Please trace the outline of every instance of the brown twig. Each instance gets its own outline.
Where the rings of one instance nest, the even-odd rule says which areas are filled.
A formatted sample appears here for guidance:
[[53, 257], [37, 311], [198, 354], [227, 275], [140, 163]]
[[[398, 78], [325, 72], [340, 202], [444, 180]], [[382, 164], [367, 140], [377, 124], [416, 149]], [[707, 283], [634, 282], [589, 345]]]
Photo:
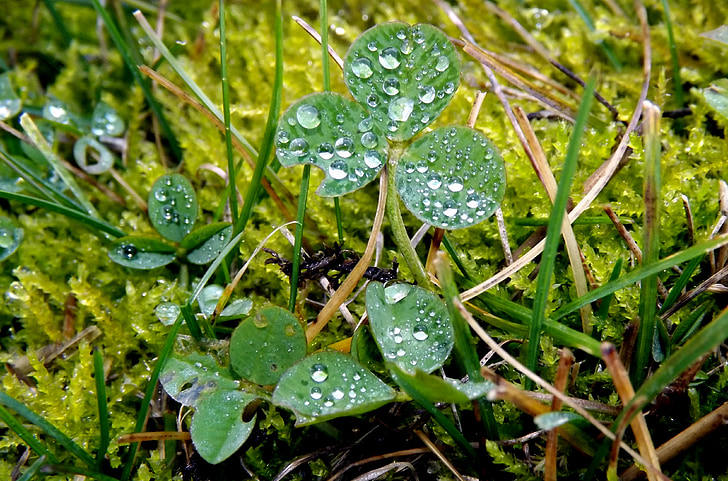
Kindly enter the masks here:
[[[558, 433], [556, 429], [553, 429], [548, 432], [547, 441], [544, 458], [544, 481], [556, 481], [557, 477], [557, 459]], [[560, 358], [554, 383], [554, 388], [564, 393], [568, 379], [570, 368], [574, 361], [574, 357], [572, 353], [568, 348], [563, 348], [560, 353]], [[552, 401], [551, 410], [553, 412], [561, 410], [562, 401], [555, 396]]]

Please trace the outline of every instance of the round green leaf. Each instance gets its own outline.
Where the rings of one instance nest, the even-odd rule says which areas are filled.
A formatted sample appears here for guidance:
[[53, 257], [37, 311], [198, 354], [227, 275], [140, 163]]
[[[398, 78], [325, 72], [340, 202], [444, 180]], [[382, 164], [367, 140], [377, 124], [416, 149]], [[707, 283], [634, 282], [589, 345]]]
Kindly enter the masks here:
[[91, 126], [91, 131], [94, 135], [99, 136], [105, 135], [112, 136], [120, 136], [125, 130], [124, 122], [115, 110], [107, 104], [103, 102], [98, 102], [92, 115]]
[[230, 359], [233, 370], [244, 379], [262, 385], [271, 385], [276, 383], [287, 369], [306, 355], [306, 336], [298, 320], [287, 310], [277, 307], [268, 307], [258, 311], [239, 324], [233, 333], [230, 342]]
[[410, 25], [399, 22], [392, 22], [377, 25], [363, 33], [354, 41], [345, 57], [344, 70], [345, 83], [356, 100], [371, 112], [373, 118], [391, 140], [401, 141], [410, 139], [437, 118], [450, 101], [459, 85], [461, 65], [455, 48], [442, 31], [433, 26], [425, 24]]
[[115, 262], [126, 267], [138, 269], [152, 269], [166, 265], [174, 261], [176, 255], [175, 248], [164, 242], [154, 238], [134, 237], [130, 236], [117, 239], [112, 243], [108, 253], [109, 257]]
[[182, 240], [181, 246], [185, 248], [185, 244], [195, 244], [195, 247], [191, 249], [187, 252], [186, 259], [191, 263], [200, 265], [209, 263], [219, 256], [222, 251], [232, 237], [233, 227], [227, 223], [215, 223], [203, 227], [192, 232]]
[[15, 252], [24, 238], [24, 230], [16, 225], [10, 218], [4, 216], [0, 216], [0, 261], [4, 260]]
[[242, 418], [245, 407], [257, 398], [252, 395], [238, 391], [226, 391], [222, 390], [213, 392], [200, 399], [191, 423], [190, 430], [192, 441], [197, 451], [204, 460], [212, 464], [220, 463], [236, 452], [249, 436], [255, 424], [255, 416], [249, 422], [243, 422]]
[[275, 139], [276, 145], [276, 154], [281, 164], [288, 167], [300, 164], [310, 164], [322, 170], [326, 176], [317, 191], [318, 196], [331, 197], [344, 195], [362, 187], [374, 179], [387, 160], [387, 142], [381, 131], [372, 121], [369, 113], [356, 103], [338, 94], [332, 93], [318, 93], [304, 97], [288, 108], [279, 121]]
[[369, 371], [345, 354], [330, 351], [316, 353], [304, 359], [286, 371], [279, 381], [273, 394], [273, 403], [287, 408], [295, 413], [297, 426], [325, 421], [336, 417], [360, 414], [373, 410], [395, 400], [396, 393]]
[[225, 392], [238, 389], [240, 383], [232, 378], [227, 370], [221, 367], [213, 357], [193, 351], [185, 355], [176, 353], [169, 357], [160, 374], [160, 381], [168, 394], [182, 405], [196, 407], [204, 395], [221, 390]]
[[148, 210], [151, 223], [162, 236], [174, 242], [179, 242], [192, 230], [197, 216], [198, 205], [195, 193], [191, 184], [186, 178], [179, 174], [171, 174], [160, 177], [153, 185], [148, 198]]
[[[96, 175], [106, 172], [113, 166], [114, 158], [110, 151], [102, 144], [94, 138], [90, 136], [85, 136], [78, 139], [75, 143], [73, 149], [73, 154], [77, 163], [82, 170], [89, 174]], [[91, 164], [88, 163], [88, 149], [95, 150], [98, 154], [98, 160]]]
[[449, 355], [453, 345], [453, 330], [446, 306], [434, 293], [416, 286], [402, 283], [393, 284], [386, 287], [381, 283], [371, 282], [366, 290], [366, 307], [375, 340], [385, 360], [393, 363], [405, 370], [411, 371], [418, 369], [428, 373], [442, 366]]
[[444, 229], [456, 229], [471, 226], [489, 217], [500, 204], [504, 196], [506, 181], [503, 161], [496, 149], [489, 140], [477, 131], [466, 127], [443, 127], [434, 130], [411, 144], [402, 155], [395, 175], [396, 186], [404, 204], [419, 220]]

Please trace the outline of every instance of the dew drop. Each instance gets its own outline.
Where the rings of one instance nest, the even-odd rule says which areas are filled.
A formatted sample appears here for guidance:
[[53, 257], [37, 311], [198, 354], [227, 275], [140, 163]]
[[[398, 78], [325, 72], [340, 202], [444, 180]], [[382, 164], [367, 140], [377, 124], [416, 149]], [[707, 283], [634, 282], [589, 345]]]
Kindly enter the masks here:
[[384, 293], [385, 303], [390, 304], [394, 304], [399, 302], [403, 299], [409, 294], [411, 290], [411, 285], [402, 283], [398, 283], [387, 287], [384, 289]]
[[436, 93], [434, 87], [427, 85], [429, 86], [422, 86], [419, 90], [418, 97], [421, 102], [428, 104], [432, 103], [435, 97]]
[[435, 68], [437, 71], [442, 72], [446, 70], [449, 66], [449, 59], [445, 56], [440, 56], [437, 61]]
[[129, 244], [121, 245], [118, 250], [122, 257], [128, 260], [132, 260], [136, 258], [138, 252], [137, 248], [133, 245]]
[[154, 194], [154, 197], [157, 201], [162, 202], [166, 202], [168, 199], [168, 194], [167, 190], [162, 188], [163, 189], [157, 189]]
[[252, 321], [255, 326], [260, 329], [262, 329], [268, 327], [269, 323], [267, 317], [259, 313], [254, 316], [253, 317]]
[[466, 206], [469, 208], [474, 209], [478, 207], [479, 205], [480, 199], [478, 195], [476, 194], [470, 194], [466, 199]]
[[358, 373], [354, 373], [354, 376], [353, 374], [352, 378], [354, 381], [359, 381], [361, 378], [360, 374]]
[[403, 349], [398, 349], [396, 353], [398, 357], [402, 357], [406, 355], [406, 351]]
[[389, 78], [383, 82], [383, 88], [384, 92], [388, 95], [395, 95], [399, 93], [399, 81], [393, 78]]
[[462, 178], [455, 176], [456, 177], [452, 177], [450, 181], [447, 185], [448, 190], [452, 192], [460, 192], [463, 188], [464, 186]]
[[394, 336], [394, 342], [398, 344], [403, 342], [403, 337], [400, 335], [396, 335], [398, 336]]
[[426, 161], [422, 160], [417, 163], [416, 168], [416, 169], [419, 173], [424, 174], [428, 172], [429, 168]]
[[447, 82], [444, 86], [444, 92], [449, 95], [453, 93], [455, 86], [453, 82]]
[[312, 105], [302, 105], [297, 109], [296, 116], [298, 122], [303, 128], [308, 129], [313, 129], [319, 126], [321, 121], [318, 109]]
[[376, 147], [378, 143], [377, 137], [374, 133], [370, 132], [365, 132], [361, 137], [361, 144], [366, 148], [371, 149]]
[[[400, 46], [400, 50], [403, 54], [408, 55], [413, 51], [413, 46], [409, 40], [404, 38]], [[407, 66], [410, 67], [410, 65]], [[409, 58], [408, 61], [409, 63]]]
[[422, 341], [426, 340], [429, 336], [429, 335], [427, 331], [427, 327], [423, 325], [416, 325], [413, 330], [413, 336], [416, 340], [421, 341]]
[[343, 399], [344, 395], [344, 393], [341, 389], [337, 388], [332, 392], [332, 396], [335, 400], [339, 400]]
[[295, 335], [296, 331], [293, 325], [290, 324], [285, 327], [284, 332], [286, 336], [291, 337]]
[[372, 94], [367, 97], [367, 105], [373, 108], [377, 107], [379, 104], [379, 99], [377, 95]]
[[279, 147], [283, 147], [290, 142], [290, 134], [286, 131], [282, 130], [278, 132], [276, 139], [276, 145]]
[[380, 65], [386, 69], [391, 70], [396, 69], [400, 64], [399, 55], [399, 51], [393, 47], [389, 47], [382, 50], [379, 56], [379, 61]]
[[328, 368], [322, 364], [317, 363], [312, 366], [310, 373], [310, 376], [313, 381], [319, 383], [326, 381], [328, 377]]
[[332, 407], [334, 404], [334, 400], [329, 397], [327, 397], [324, 402], [324, 406], [327, 407]]
[[322, 143], [317, 150], [319, 157], [324, 160], [328, 160], [332, 158], [334, 154], [334, 146], [329, 143]]
[[335, 143], [335, 150], [337, 155], [342, 158], [350, 158], [354, 150], [354, 143], [352, 139], [348, 137], [342, 137], [337, 139]]
[[428, 176], [427, 182], [427, 186], [432, 189], [435, 190], [439, 188], [442, 184], [440, 177], [437, 173], [433, 173]]
[[371, 63], [369, 59], [362, 57], [352, 62], [351, 67], [352, 72], [359, 78], [364, 79], [370, 78], [373, 72]]
[[320, 388], [316, 387], [312, 387], [310, 391], [310, 397], [315, 400], [319, 400], [322, 396], [322, 392]]
[[373, 52], [377, 50], [377, 45], [375, 41], [372, 41], [368, 43], [367, 47], [369, 51]]
[[412, 99], [405, 97], [400, 97], [393, 101], [389, 104], [388, 115], [391, 120], [403, 122], [407, 121], [410, 117], [414, 108], [414, 102]]
[[304, 156], [308, 153], [309, 149], [308, 143], [305, 139], [301, 138], [296, 138], [291, 141], [290, 146], [290, 152], [294, 155], [298, 157]]
[[344, 123], [345, 118], [343, 114], [340, 113], [336, 115], [336, 119], [337, 123], [342, 124]]
[[371, 130], [373, 125], [373, 121], [372, 121], [371, 117], [368, 117], [359, 122], [358, 129], [361, 132], [367, 132]]
[[382, 164], [380, 154], [376, 151], [372, 150], [368, 150], [364, 155], [364, 161], [367, 166], [372, 169], [379, 168]]
[[347, 177], [348, 175], [346, 171], [346, 164], [342, 161], [338, 160], [331, 163], [328, 170], [329, 174], [332, 178], [337, 180], [341, 180]]
[[443, 209], [444, 207], [443, 213], [446, 217], [450, 218], [454, 217], [457, 213], [458, 210], [456, 206], [454, 201], [450, 200], [447, 200], [443, 205]]

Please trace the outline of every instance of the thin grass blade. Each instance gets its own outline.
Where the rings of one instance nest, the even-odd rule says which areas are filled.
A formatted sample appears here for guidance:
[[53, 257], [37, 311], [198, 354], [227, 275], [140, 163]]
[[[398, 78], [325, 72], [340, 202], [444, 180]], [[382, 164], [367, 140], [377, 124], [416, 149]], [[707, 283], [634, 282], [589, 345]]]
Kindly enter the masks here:
[[7, 410], [4, 407], [0, 406], [0, 419], [4, 422], [6, 426], [14, 432], [35, 452], [40, 455], [48, 458], [52, 462], [57, 462], [57, 458], [45, 448], [45, 447], [30, 431]]
[[29, 481], [40, 471], [41, 467], [45, 465], [48, 460], [46, 455], [42, 455], [27, 469], [23, 475], [18, 478], [17, 481]]
[[109, 420], [104, 371], [103, 354], [100, 349], [95, 349], [93, 357], [94, 369], [94, 375], [96, 386], [97, 401], [99, 416], [99, 426], [100, 436], [99, 445], [96, 456], [98, 470], [100, 469], [107, 452], [110, 441], [109, 428]]
[[[221, 77], [226, 148], [228, 165], [228, 175], [229, 189], [226, 190], [226, 195], [229, 200], [232, 222], [234, 226], [237, 222], [238, 215], [237, 196], [237, 190], [235, 181], [237, 178], [236, 168], [233, 156], [233, 151], [231, 128], [229, 89], [228, 75], [227, 70], [227, 52], [225, 12], [225, 4], [224, 0], [219, 0], [219, 13], [220, 47]], [[233, 228], [233, 236], [237, 233]]]

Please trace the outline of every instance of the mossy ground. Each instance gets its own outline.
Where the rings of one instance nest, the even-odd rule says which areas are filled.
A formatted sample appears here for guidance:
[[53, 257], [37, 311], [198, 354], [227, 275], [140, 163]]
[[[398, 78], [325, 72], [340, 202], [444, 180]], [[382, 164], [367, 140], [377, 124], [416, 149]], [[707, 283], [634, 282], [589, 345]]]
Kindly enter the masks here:
[[[27, 354], [34, 368], [35, 392], [7, 373], [0, 378], [3, 391], [28, 405], [92, 453], [99, 441], [91, 346], [83, 342], [73, 354], [46, 367], [34, 357], [35, 350], [68, 336], [67, 302], [75, 298], [76, 308], [70, 311], [70, 330], [75, 333], [93, 324], [103, 333], [92, 345], [102, 347], [109, 371], [107, 387], [112, 441], [109, 451], [110, 468], [120, 467], [122, 448], [113, 439], [133, 431], [140, 400], [168, 329], [155, 318], [154, 307], [162, 301], [182, 301], [188, 292], [178, 265], [139, 272], [115, 265], [106, 255], [107, 242], [69, 219], [12, 202], [0, 201], [0, 214], [11, 216], [26, 232], [18, 252], [0, 264], [0, 325], [3, 362], [12, 362]], [[99, 99], [120, 111], [128, 126], [124, 164], [116, 167], [131, 188], [144, 198], [155, 179], [167, 171], [156, 147], [147, 106], [115, 49], [100, 52], [93, 9], [72, 3], [56, 5], [74, 41], [67, 47], [43, 4], [6, 0], [0, 28], [0, 52], [26, 105], [41, 108], [47, 96], [62, 99], [78, 115], [89, 115]], [[718, 216], [718, 181], [728, 179], [726, 123], [712, 113], [699, 92], [713, 80], [728, 76], [728, 54], [697, 36], [728, 19], [728, 4], [711, 0], [671, 1], [686, 105], [693, 113], [679, 120], [662, 120], [662, 178], [661, 258], [688, 246], [681, 193], [691, 199], [697, 239], [707, 238]], [[642, 78], [640, 31], [629, 2], [622, 2], [627, 17], [616, 15], [600, 2], [588, 5], [597, 23], [597, 33], [591, 33], [566, 1], [520, 2], [509, 0], [498, 5], [515, 15], [557, 59], [584, 78], [596, 70], [599, 92], [616, 106], [623, 121], [633, 112]], [[232, 122], [253, 145], [260, 145], [271, 95], [274, 61], [273, 10], [266, 2], [244, 0], [230, 4], [227, 23]], [[494, 95], [487, 95], [477, 125], [503, 153], [509, 184], [502, 208], [513, 246], [525, 240], [536, 227], [515, 225], [514, 218], [547, 218], [551, 206]], [[162, 88], [155, 89], [184, 151], [183, 173], [195, 186], [201, 208], [198, 224], [208, 223], [219, 203], [224, 180], [203, 167], [208, 163], [226, 169], [225, 141], [212, 124]], [[216, 1], [170, 2], [165, 41], [187, 41], [179, 57], [189, 74], [217, 104], [221, 103]], [[330, 2], [330, 43], [341, 56], [357, 34], [376, 23], [391, 20], [433, 23], [454, 37], [460, 36], [433, 2]], [[268, 407], [255, 435], [246, 445], [245, 463], [263, 478], [271, 478], [290, 458], [331, 442], [332, 431], [293, 430], [289, 414]], [[322, 88], [319, 47], [289, 16], [298, 15], [317, 27], [318, 2], [284, 2], [285, 68], [283, 106]], [[576, 87], [524, 47], [519, 38], [497, 17], [484, 12], [481, 1], [459, 1], [463, 18], [481, 46], [516, 57], [572, 87]], [[643, 206], [641, 138], [633, 135], [631, 161], [609, 184], [586, 215], [602, 215], [599, 205], [609, 203], [617, 214], [633, 218], [632, 235], [640, 242]], [[493, 220], [449, 234], [467, 270], [476, 279], [485, 279], [503, 267], [503, 255]], [[664, 17], [660, 1], [647, 1], [653, 44], [653, 78], [648, 98], [665, 110], [677, 109]], [[576, 236], [598, 283], [606, 282], [617, 258], [632, 262], [624, 243], [610, 224], [575, 227]], [[619, 130], [601, 106], [595, 106], [596, 120], [584, 137], [572, 196], [577, 203], [586, 178], [609, 157]], [[340, 200], [347, 248], [362, 253], [374, 217], [377, 186], [373, 184]], [[287, 306], [288, 279], [259, 257], [236, 289], [257, 305]], [[724, 389], [728, 376], [722, 370], [690, 388], [690, 407], [671, 425], [658, 427], [661, 441], [725, 401]], [[117, 190], [127, 204], [122, 207], [90, 187], [87, 191], [104, 218], [131, 234], [155, 235], [146, 217], [129, 195], [104, 175], [99, 180]], [[477, 90], [486, 83], [480, 66], [465, 55], [462, 86], [435, 126], [465, 123]], [[639, 287], [617, 291], [611, 317], [596, 326], [600, 339], [620, 343], [625, 323], [638, 313]], [[557, 178], [571, 131], [571, 124], [544, 118], [532, 122]], [[726, 470], [725, 460], [711, 458], [709, 446], [699, 446], [671, 471], [675, 479], [708, 479]], [[587, 360], [573, 389], [573, 394], [616, 404], [609, 378], [593, 360]], [[257, 207], [240, 250], [243, 258], [284, 218], [268, 198]], [[180, 478], [180, 463], [162, 459], [155, 445], [145, 445], [133, 480]], [[337, 240], [332, 201], [310, 195], [308, 212], [329, 245]], [[549, 308], [555, 308], [576, 297], [566, 256], [559, 257]], [[0, 443], [0, 478], [7, 479], [23, 448], [22, 440], [5, 428]], [[519, 452], [492, 445], [488, 448], [498, 464], [521, 479], [532, 475]], [[525, 270], [492, 291], [506, 298], [521, 290], [527, 306], [536, 286]], [[496, 405], [496, 417], [507, 426], [503, 437], [524, 435], [529, 426], [511, 406]], [[553, 379], [557, 346], [543, 338], [543, 378]], [[619, 73], [607, 63], [595, 40], [607, 40], [624, 66]], [[325, 345], [349, 333], [341, 321], [334, 321], [319, 343]], [[300, 168], [281, 170], [279, 174], [292, 193], [298, 190]], [[274, 236], [269, 246], [289, 257], [291, 248], [283, 238]], [[315, 318], [317, 306], [301, 304], [297, 312], [305, 322]], [[384, 264], [391, 263], [396, 254], [386, 227]], [[332, 90], [346, 92], [339, 71], [332, 67]], [[63, 462], [72, 462], [72, 456], [48, 441], [47, 446]], [[350, 427], [362, 427], [346, 420], [332, 427], [334, 438]], [[246, 165], [239, 177], [238, 187], [245, 192], [251, 171]], [[151, 63], [152, 48], [136, 29], [146, 60]], [[322, 460], [310, 465], [311, 472], [325, 474], [330, 467]], [[194, 282], [205, 270], [191, 266], [190, 279]], [[540, 107], [525, 101], [515, 101], [531, 113]], [[404, 426], [399, 418], [386, 412], [382, 419]], [[58, 143], [62, 155], [69, 159], [70, 144]], [[580, 468], [583, 461], [564, 464], [564, 470]], [[5, 135], [0, 142], [11, 149], [14, 141]], [[355, 302], [351, 310], [361, 315], [364, 305]], [[406, 225], [416, 229], [415, 218], [405, 216]], [[314, 169], [312, 185], [317, 185], [322, 175]], [[675, 273], [664, 273], [664, 282], [671, 284]], [[419, 414], [405, 409], [406, 421]], [[574, 316], [566, 321], [576, 328], [579, 321]], [[160, 72], [175, 78], [165, 64]]]

